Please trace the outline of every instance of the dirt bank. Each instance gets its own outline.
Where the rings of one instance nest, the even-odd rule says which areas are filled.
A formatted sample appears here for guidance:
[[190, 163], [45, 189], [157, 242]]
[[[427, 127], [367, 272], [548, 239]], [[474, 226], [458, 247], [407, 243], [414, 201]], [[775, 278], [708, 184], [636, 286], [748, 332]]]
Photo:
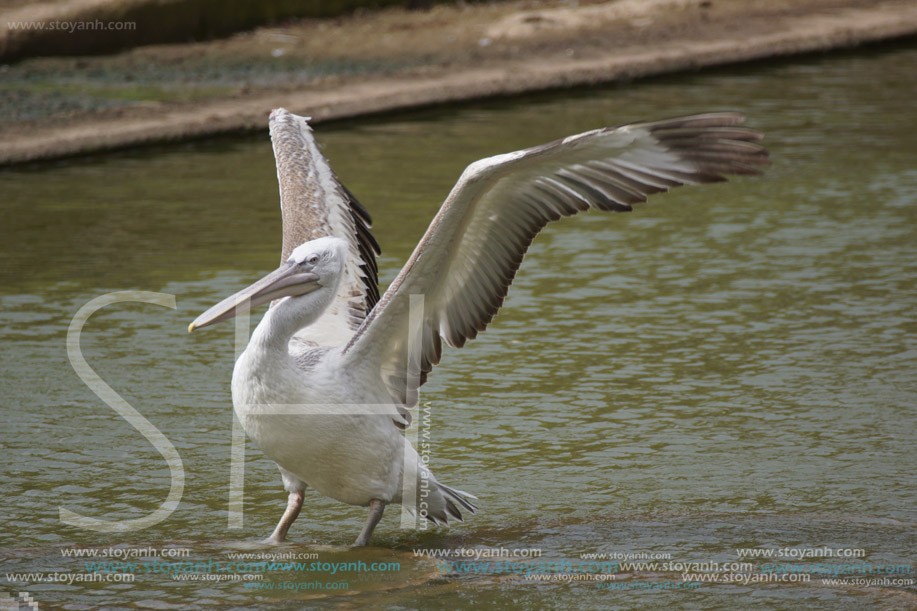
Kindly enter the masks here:
[[399, 4], [402, 0], [261, 0], [254, 2], [247, 0], [45, 0], [38, 2], [27, 0], [0, 0], [0, 61], [14, 61], [26, 57], [57, 55], [67, 56], [111, 52], [142, 45], [209, 39], [296, 17], [328, 17], [351, 13], [364, 7], [375, 9], [387, 5]]
[[320, 121], [466, 99], [608, 82], [619, 79], [782, 55], [851, 46], [867, 42], [917, 34], [917, 4], [900, 0], [729, 0], [620, 0], [594, 3], [528, 2], [436, 7], [426, 12], [388, 10], [335, 20], [307, 20], [207, 43], [146, 47], [103, 58], [34, 59], [7, 68], [0, 77], [0, 92], [15, 96], [10, 109], [0, 108], [0, 165], [244, 129], [265, 128], [268, 110], [281, 105]]

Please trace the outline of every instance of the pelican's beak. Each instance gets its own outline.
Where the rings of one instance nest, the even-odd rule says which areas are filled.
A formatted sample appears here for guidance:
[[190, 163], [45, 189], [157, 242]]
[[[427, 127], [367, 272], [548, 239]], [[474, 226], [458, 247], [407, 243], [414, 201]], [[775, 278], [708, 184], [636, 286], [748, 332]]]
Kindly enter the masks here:
[[189, 333], [196, 329], [229, 319], [263, 304], [283, 297], [304, 295], [321, 287], [318, 283], [319, 276], [313, 273], [300, 271], [296, 263], [284, 263], [277, 269], [243, 290], [225, 299], [196, 318], [189, 326]]

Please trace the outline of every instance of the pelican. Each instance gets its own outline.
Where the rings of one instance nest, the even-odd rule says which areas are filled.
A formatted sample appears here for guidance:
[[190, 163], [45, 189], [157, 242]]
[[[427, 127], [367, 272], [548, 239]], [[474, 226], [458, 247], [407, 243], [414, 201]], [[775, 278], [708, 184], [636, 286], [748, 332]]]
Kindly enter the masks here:
[[369, 507], [369, 516], [354, 545], [367, 546], [387, 504], [402, 504], [437, 525], [463, 519], [461, 511], [476, 512], [475, 496], [438, 482], [404, 435], [421, 386], [441, 357], [444, 343], [457, 348], [484, 331], [501, 306], [528, 246], [546, 223], [593, 208], [603, 211], [629, 211], [648, 196], [681, 185], [724, 181], [727, 174], [760, 174], [769, 159], [758, 132], [739, 125], [745, 118], [736, 112], [714, 112], [593, 130], [539, 146], [475, 161], [464, 170], [404, 267], [380, 298], [376, 259], [381, 250], [370, 232], [371, 216], [339, 179], [319, 149], [307, 119], [278, 108], [270, 114], [270, 131], [277, 168], [283, 224], [281, 267], [202, 313], [189, 327], [189, 331], [231, 318], [263, 304], [271, 303], [234, 367], [231, 386], [235, 413], [248, 436], [279, 467], [288, 497], [287, 508], [267, 542], [281, 543], [301, 509], [307, 487], [349, 505]]

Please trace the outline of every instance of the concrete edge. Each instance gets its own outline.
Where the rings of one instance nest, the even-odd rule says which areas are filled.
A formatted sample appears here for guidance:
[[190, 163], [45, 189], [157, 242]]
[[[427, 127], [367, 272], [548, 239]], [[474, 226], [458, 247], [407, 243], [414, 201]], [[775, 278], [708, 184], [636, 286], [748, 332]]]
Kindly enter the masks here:
[[144, 45], [186, 42], [190, 40], [207, 40], [291, 18], [326, 18], [351, 13], [360, 8], [378, 8], [397, 4], [400, 0], [263, 0], [259, 2], [214, 0], [70, 0], [56, 3], [38, 3], [0, 14], [0, 62], [12, 62], [36, 56], [67, 56], [109, 53]]
[[493, 67], [460, 71], [424, 78], [399, 76], [347, 83], [329, 91], [300, 90], [241, 99], [214, 102], [198, 107], [169, 109], [148, 120], [134, 119], [124, 122], [100, 120], [68, 127], [40, 129], [28, 136], [6, 142], [0, 150], [0, 166], [65, 157], [141, 145], [264, 128], [271, 109], [282, 106], [295, 113], [313, 116], [313, 123], [475, 99], [613, 82], [618, 80], [797, 54], [851, 47], [862, 44], [917, 35], [917, 7], [894, 6], [894, 10], [855, 9], [797, 19], [789, 30], [740, 39], [729, 38], [702, 42], [675, 41], [656, 48], [596, 59], [573, 59], [555, 62], [510, 62]]

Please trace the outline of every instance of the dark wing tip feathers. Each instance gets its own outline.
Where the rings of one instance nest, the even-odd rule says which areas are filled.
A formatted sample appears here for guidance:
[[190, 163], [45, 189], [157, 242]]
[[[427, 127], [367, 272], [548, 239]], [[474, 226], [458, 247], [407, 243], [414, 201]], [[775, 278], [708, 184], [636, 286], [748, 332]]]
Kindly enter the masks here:
[[725, 174], [750, 175], [759, 175], [770, 162], [768, 151], [758, 143], [764, 137], [761, 132], [740, 125], [746, 118], [738, 112], [715, 112], [649, 122], [632, 124], [646, 129], [662, 146], [695, 166], [696, 170], [695, 182], [714, 182], [727, 180]]
[[355, 236], [362, 261], [363, 281], [365, 291], [365, 302], [366, 310], [364, 315], [369, 313], [379, 301], [380, 297], [378, 278], [378, 268], [376, 256], [381, 254], [381, 248], [371, 232], [372, 219], [369, 213], [348, 188], [339, 181], [337, 181], [343, 195], [347, 201], [355, 229]]

